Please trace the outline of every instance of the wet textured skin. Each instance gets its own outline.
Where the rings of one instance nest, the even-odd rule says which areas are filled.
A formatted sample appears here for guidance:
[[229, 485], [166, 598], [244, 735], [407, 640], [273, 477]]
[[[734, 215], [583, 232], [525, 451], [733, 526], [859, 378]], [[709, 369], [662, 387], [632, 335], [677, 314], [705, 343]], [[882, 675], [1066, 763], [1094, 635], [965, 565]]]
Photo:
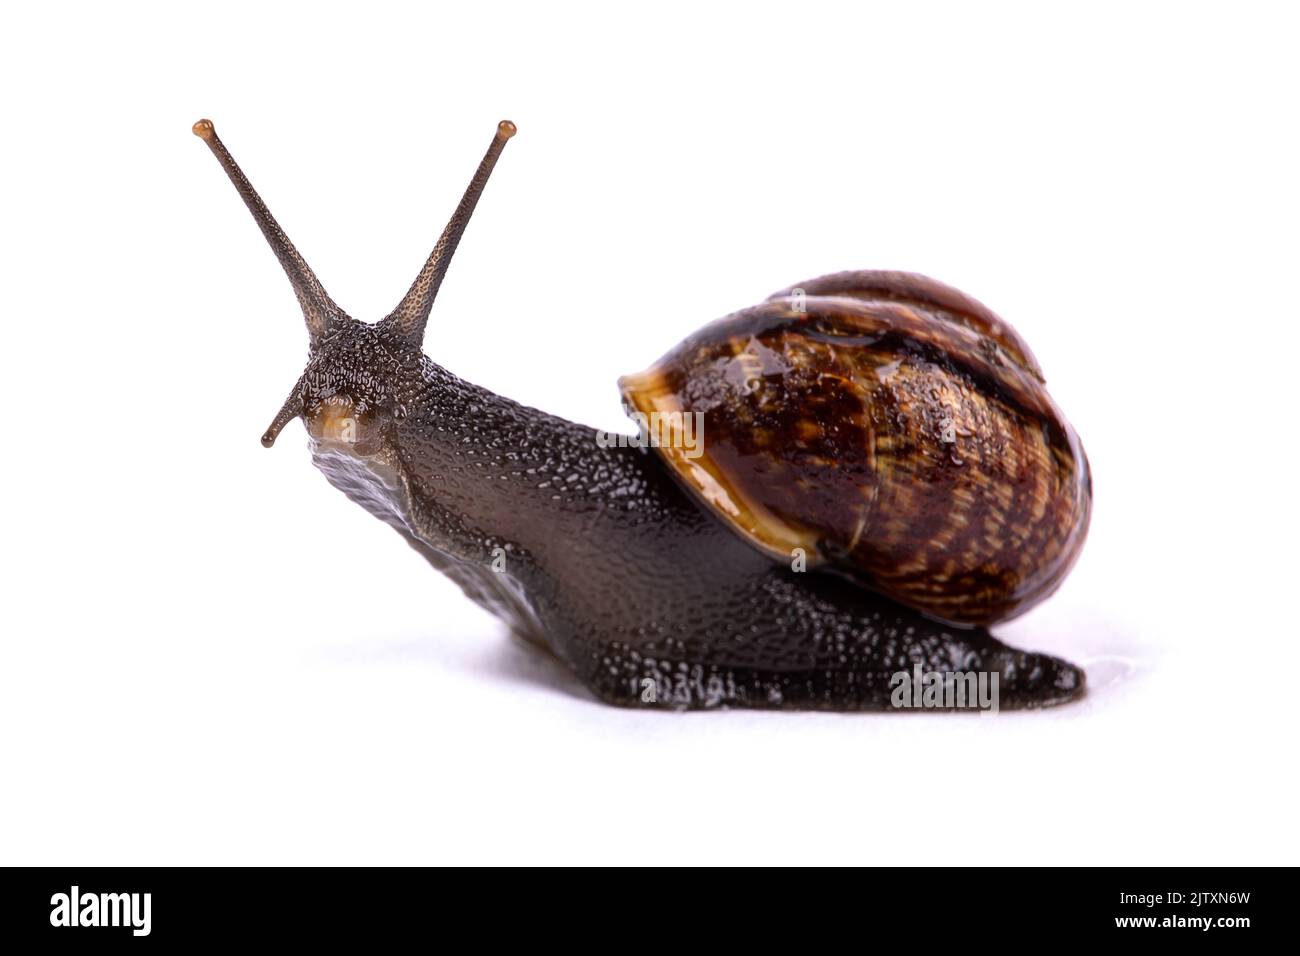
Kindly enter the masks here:
[[[636, 447], [603, 447], [594, 430], [525, 407], [461, 380], [422, 355], [421, 342], [434, 298], [469, 217], [514, 125], [503, 120], [454, 214], [410, 290], [393, 312], [375, 325], [355, 321], [333, 302], [220, 141], [210, 120], [201, 120], [192, 127], [222, 165], [286, 272], [302, 309], [310, 340], [309, 364], [261, 440], [268, 448], [295, 417], [306, 423], [314, 462], [337, 488], [395, 529], [430, 563], [522, 636], [554, 651], [598, 698], [612, 704], [675, 710], [723, 707], [888, 710], [897, 672], [997, 672], [1000, 708], [1037, 707], [1068, 701], [1084, 692], [1084, 674], [1066, 661], [1007, 648], [984, 630], [942, 624], [842, 577], [817, 571], [799, 572], [765, 554], [686, 491], [660, 454]], [[921, 309], [947, 309], [1029, 372], [1038, 373], [1028, 350], [995, 316], [954, 291], [914, 276], [881, 292], [874, 272], [815, 279], [845, 295], [902, 296]]]
[[[1083, 691], [1083, 672], [1062, 660], [1007, 648], [983, 630], [948, 627], [841, 578], [814, 571], [796, 573], [756, 550], [681, 489], [654, 451], [599, 446], [595, 430], [525, 407], [459, 379], [381, 327], [348, 321], [323, 338], [298, 388], [317, 463], [334, 484], [399, 530], [430, 562], [523, 636], [548, 647], [604, 702], [628, 706], [683, 708], [738, 707], [855, 710], [890, 709], [891, 675], [920, 663], [924, 671], [999, 671], [1002, 708], [1041, 706], [1069, 700]], [[358, 441], [341, 443], [321, 436], [336, 408], [347, 408], [358, 425]], [[654, 703], [643, 700], [647, 680], [655, 682]]]

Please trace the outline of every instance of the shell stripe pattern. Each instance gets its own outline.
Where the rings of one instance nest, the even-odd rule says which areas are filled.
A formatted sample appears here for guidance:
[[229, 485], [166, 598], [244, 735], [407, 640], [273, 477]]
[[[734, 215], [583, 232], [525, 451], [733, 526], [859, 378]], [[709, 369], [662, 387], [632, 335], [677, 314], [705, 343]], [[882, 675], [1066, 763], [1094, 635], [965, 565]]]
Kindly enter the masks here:
[[703, 453], [693, 458], [670, 444], [657, 449], [679, 479], [733, 528], [778, 560], [790, 562], [795, 548], [802, 548], [810, 565], [837, 571], [943, 621], [981, 625], [1015, 616], [1049, 595], [1069, 571], [1086, 536], [1091, 494], [1087, 461], [1079, 440], [1045, 389], [1037, 361], [1013, 329], [978, 302], [935, 281], [905, 273], [855, 272], [815, 279], [708, 325], [676, 347], [646, 372], [619, 380], [626, 403], [640, 412], [703, 412]]

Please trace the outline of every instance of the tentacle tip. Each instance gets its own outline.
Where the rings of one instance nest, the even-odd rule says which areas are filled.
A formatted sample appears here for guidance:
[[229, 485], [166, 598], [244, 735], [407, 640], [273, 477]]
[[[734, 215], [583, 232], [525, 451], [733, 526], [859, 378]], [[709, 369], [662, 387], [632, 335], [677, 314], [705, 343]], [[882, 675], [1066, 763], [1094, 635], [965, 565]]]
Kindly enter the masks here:
[[215, 127], [211, 120], [207, 119], [201, 119], [193, 124], [192, 131], [195, 135], [206, 141], [211, 140], [215, 135]]
[[505, 140], [514, 136], [517, 132], [517, 128], [515, 124], [508, 120], [503, 120], [498, 124], [497, 133], [498, 138]]
[[277, 436], [270, 431], [267, 431], [260, 439], [262, 446], [266, 448], [271, 448], [274, 444]]

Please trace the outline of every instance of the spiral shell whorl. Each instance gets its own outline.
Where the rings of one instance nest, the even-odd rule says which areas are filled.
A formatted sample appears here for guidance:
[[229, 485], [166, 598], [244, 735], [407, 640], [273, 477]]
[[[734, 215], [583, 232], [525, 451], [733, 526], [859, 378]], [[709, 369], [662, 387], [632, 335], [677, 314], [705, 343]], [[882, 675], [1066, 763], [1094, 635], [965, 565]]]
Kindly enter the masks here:
[[658, 449], [679, 478], [736, 530], [778, 560], [790, 561], [793, 550], [802, 547], [810, 563], [851, 575], [873, 589], [943, 620], [961, 624], [985, 624], [1021, 613], [1053, 591], [1074, 563], [1085, 536], [1091, 502], [1087, 461], [1077, 437], [1046, 392], [1036, 361], [1014, 330], [972, 299], [922, 276], [847, 272], [815, 280], [704, 327], [643, 373], [620, 380], [626, 402], [641, 412], [703, 412], [703, 454], [694, 460], [672, 447]]

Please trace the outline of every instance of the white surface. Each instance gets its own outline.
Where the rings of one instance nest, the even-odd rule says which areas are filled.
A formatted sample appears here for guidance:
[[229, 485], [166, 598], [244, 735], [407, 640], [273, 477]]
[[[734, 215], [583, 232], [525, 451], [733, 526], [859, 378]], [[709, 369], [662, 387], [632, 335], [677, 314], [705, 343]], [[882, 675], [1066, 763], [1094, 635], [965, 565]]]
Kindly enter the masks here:
[[[1298, 188], [1296, 21], [1281, 5], [1092, 4], [1067, 14], [1036, 5], [753, 5], [618, 13], [606, 6], [469, 11], [306, 5], [294, 11], [225, 2], [194, 13], [164, 4], [9, 11], [0, 38], [4, 363], [7, 422], [0, 689], [0, 862], [52, 864], [513, 861], [1296, 863], [1296, 419]], [[208, 116], [335, 298], [356, 317], [377, 319], [407, 288], [502, 117], [518, 125], [437, 302], [425, 351], [457, 373], [522, 401], [604, 428], [622, 427], [615, 376], [641, 368], [697, 326], [794, 282], [840, 268], [903, 268], [937, 276], [991, 304], [1027, 337], [1092, 457], [1097, 501], [1090, 542], [1058, 596], [999, 634], [1086, 664], [1093, 690], [1084, 702], [1050, 712], [980, 717], [622, 712], [595, 704], [443, 581], [390, 531], [329, 487], [310, 465], [298, 423], [268, 453], [257, 442], [302, 367], [306, 333], [280, 268], [190, 123]]]

